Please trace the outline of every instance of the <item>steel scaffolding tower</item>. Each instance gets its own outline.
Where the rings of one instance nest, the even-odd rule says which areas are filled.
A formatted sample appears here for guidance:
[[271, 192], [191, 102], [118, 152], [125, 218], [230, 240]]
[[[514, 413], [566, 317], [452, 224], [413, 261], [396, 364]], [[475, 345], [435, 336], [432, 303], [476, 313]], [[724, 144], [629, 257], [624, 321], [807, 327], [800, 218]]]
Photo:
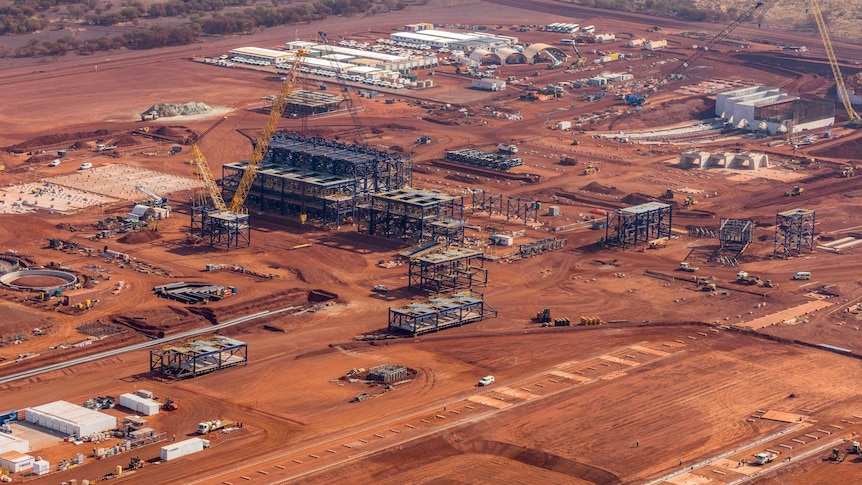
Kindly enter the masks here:
[[782, 257], [800, 254], [805, 249], [813, 252], [814, 244], [815, 211], [799, 208], [778, 213], [776, 217], [776, 223], [773, 255]]
[[417, 189], [406, 187], [398, 190], [372, 194], [369, 203], [362, 205], [359, 223], [359, 232], [388, 239], [400, 240], [409, 244], [417, 244], [430, 241], [435, 241], [444, 236], [448, 244], [464, 242], [464, 212], [463, 197], [456, 197], [437, 191]]
[[753, 237], [754, 221], [746, 219], [727, 219], [721, 218], [719, 230], [720, 250], [725, 250], [734, 251], [740, 254], [744, 251], [751, 242]]
[[618, 246], [624, 249], [630, 246], [636, 247], [642, 244], [647, 244], [653, 240], [670, 237], [672, 222], [672, 205], [656, 202], [650, 202], [607, 213], [606, 226], [605, 244], [612, 246]]
[[482, 295], [477, 293], [468, 293], [464, 294], [455, 294], [448, 297], [433, 298], [425, 302], [412, 304], [399, 308], [390, 308], [388, 328], [402, 331], [414, 336], [456, 326], [497, 316], [497, 311], [490, 307], [484, 300]]
[[466, 248], [459, 248], [421, 256], [410, 260], [408, 272], [408, 284], [411, 289], [439, 292], [456, 291], [468, 289], [472, 289], [474, 285], [487, 285], [488, 270], [484, 268], [484, 258], [482, 252]]
[[190, 234], [200, 237], [202, 241], [214, 247], [223, 247], [227, 249], [250, 246], [250, 232], [249, 215], [245, 213], [234, 213], [226, 211], [222, 211], [210, 206], [192, 206]]

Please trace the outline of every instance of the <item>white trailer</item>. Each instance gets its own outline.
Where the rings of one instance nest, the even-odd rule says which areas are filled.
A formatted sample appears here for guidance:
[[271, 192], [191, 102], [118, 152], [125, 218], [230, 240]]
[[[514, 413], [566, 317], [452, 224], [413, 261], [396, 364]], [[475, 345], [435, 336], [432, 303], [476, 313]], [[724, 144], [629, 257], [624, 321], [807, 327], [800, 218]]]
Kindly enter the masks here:
[[209, 440], [198, 438], [193, 438], [182, 441], [160, 448], [160, 457], [162, 461], [167, 461], [202, 451], [210, 446]]

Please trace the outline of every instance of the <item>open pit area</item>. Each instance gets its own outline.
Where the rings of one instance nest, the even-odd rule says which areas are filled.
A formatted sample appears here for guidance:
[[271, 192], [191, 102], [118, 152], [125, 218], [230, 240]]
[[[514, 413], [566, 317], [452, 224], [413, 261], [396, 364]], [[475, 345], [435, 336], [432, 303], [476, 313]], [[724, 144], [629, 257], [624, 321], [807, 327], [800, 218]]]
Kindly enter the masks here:
[[[536, 102], [519, 99], [531, 89], [591, 77], [604, 71], [631, 72], [642, 86], [651, 86], [692, 54], [690, 30], [718, 33], [723, 25], [687, 23], [541, 0], [456, 2], [434, 0], [393, 13], [269, 29], [241, 38], [209, 38], [199, 46], [70, 57], [6, 70], [0, 81], [0, 155], [2, 272], [18, 271], [9, 283], [42, 288], [77, 279], [76, 289], [31, 292], [0, 284], [0, 411], [147, 390], [179, 407], [147, 418], [157, 441], [98, 460], [83, 446], [13, 422], [12, 435], [31, 439], [31, 452], [52, 463], [49, 476], [13, 476], [36, 485], [99, 479], [139, 456], [146, 465], [107, 483], [264, 484], [289, 483], [410, 483], [711, 484], [862, 483], [862, 454], [829, 461], [833, 447], [845, 452], [862, 428], [860, 266], [862, 176], [840, 176], [862, 160], [862, 130], [849, 130], [841, 103], [835, 104], [836, 126], [795, 135], [759, 137], [715, 122], [716, 91], [759, 85], [778, 87], [803, 98], [834, 100], [834, 83], [819, 39], [746, 22], [733, 35], [749, 46], [719, 44], [681, 79], [658, 89], [640, 111], [609, 95], [589, 102], [597, 88], [571, 88], [561, 97]], [[189, 239], [194, 188], [189, 141], [212, 129], [198, 144], [217, 179], [224, 165], [248, 159], [267, 116], [259, 108], [280, 87], [276, 68], [218, 67], [191, 58], [215, 58], [241, 46], [281, 49], [289, 39], [313, 39], [319, 30], [370, 43], [415, 22], [476, 24], [527, 43], [543, 42], [561, 48], [562, 33], [512, 30], [514, 19], [528, 26], [575, 20], [618, 35], [609, 46], [579, 46], [590, 62], [581, 69], [547, 69], [547, 64], [498, 66], [496, 76], [517, 80], [498, 93], [470, 89], [471, 79], [448, 64], [412, 72], [435, 83], [429, 89], [379, 89], [377, 98], [354, 98], [369, 146], [412, 159], [412, 185], [464, 201], [465, 247], [478, 252], [482, 276], [472, 288], [486, 306], [482, 319], [413, 337], [389, 329], [393, 311], [439, 296], [416, 281], [405, 243], [360, 233], [353, 219], [334, 224], [250, 208], [250, 246], [226, 250]], [[247, 344], [247, 363], [182, 381], [151, 373], [153, 353], [218, 333]], [[640, 206], [668, 219], [668, 236], [608, 247], [619, 210]], [[341, 111], [301, 119], [285, 116], [279, 128], [346, 143], [358, 137], [351, 115]], [[496, 153], [498, 144], [515, 144], [524, 164], [503, 172], [447, 161], [446, 151], [468, 147]], [[196, 436], [198, 422], [218, 419], [241, 422], [243, 426], [208, 434], [210, 448], [175, 461], [159, 462], [159, 447]], [[128, 228], [117, 225], [145, 195], [138, 186], [169, 200], [171, 217]], [[681, 153], [767, 154], [769, 167], [685, 166]], [[210, 114], [141, 121], [138, 115], [155, 103], [203, 102], [215, 109]], [[720, 229], [724, 219], [752, 222], [745, 250], [721, 250]], [[383, 364], [408, 367], [407, 378], [386, 384], [351, 378]], [[212, 295], [204, 304], [157, 296], [153, 288], [175, 285]], [[630, 38], [655, 36], [657, 25], [670, 47], [652, 53], [624, 46]], [[301, 77], [301, 89], [341, 91], [332, 78]], [[627, 53], [626, 60], [593, 65], [591, 48]], [[799, 243], [780, 228], [798, 214], [807, 239]], [[839, 59], [862, 59], [862, 47], [835, 41]], [[805, 56], [788, 55], [778, 44], [808, 45]], [[491, 234], [512, 237], [513, 246], [488, 245]], [[59, 470], [56, 464], [85, 454], [84, 464]], [[777, 455], [768, 465], [752, 464], [762, 451]], [[105, 411], [121, 420], [132, 411], [118, 407]], [[544, 307], [551, 311], [550, 326], [536, 321]], [[109, 438], [97, 447], [121, 445], [123, 439]], [[476, 383], [488, 374], [496, 378], [488, 387]], [[570, 130], [552, 129], [561, 121], [573, 122]], [[553, 319], [567, 319], [573, 326], [553, 326]], [[679, 271], [681, 261], [697, 270]]]

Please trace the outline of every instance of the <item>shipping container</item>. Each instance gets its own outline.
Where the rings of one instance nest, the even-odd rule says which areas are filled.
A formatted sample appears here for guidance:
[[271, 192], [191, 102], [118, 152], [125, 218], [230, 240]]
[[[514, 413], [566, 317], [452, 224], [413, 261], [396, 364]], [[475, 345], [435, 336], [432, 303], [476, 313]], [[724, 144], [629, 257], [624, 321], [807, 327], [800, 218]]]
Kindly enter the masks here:
[[161, 460], [167, 461], [185, 456], [191, 454], [199, 452], [209, 447], [209, 440], [198, 438], [193, 438], [175, 443], [162, 447], [160, 451], [160, 456]]
[[68, 291], [63, 294], [63, 304], [67, 306], [71, 306], [79, 304], [85, 304], [88, 300], [91, 301], [99, 299], [99, 290], [95, 288], [88, 289], [83, 289]]
[[154, 394], [150, 391], [144, 390], [137, 390], [136, 393], [137, 396], [148, 399], [152, 399]]
[[158, 414], [160, 406], [158, 402], [138, 396], [134, 394], [127, 393], [120, 395], [120, 405], [141, 414], [148, 416]]

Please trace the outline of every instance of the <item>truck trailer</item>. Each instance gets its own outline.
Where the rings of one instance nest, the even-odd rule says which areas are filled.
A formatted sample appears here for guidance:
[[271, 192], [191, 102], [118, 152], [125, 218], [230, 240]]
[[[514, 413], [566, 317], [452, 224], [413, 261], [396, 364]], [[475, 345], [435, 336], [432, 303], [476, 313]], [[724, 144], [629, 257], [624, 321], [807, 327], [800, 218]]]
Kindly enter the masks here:
[[192, 438], [187, 440], [176, 442], [170, 445], [165, 446], [160, 449], [160, 456], [161, 460], [167, 461], [202, 451], [210, 446], [209, 440], [198, 438]]

